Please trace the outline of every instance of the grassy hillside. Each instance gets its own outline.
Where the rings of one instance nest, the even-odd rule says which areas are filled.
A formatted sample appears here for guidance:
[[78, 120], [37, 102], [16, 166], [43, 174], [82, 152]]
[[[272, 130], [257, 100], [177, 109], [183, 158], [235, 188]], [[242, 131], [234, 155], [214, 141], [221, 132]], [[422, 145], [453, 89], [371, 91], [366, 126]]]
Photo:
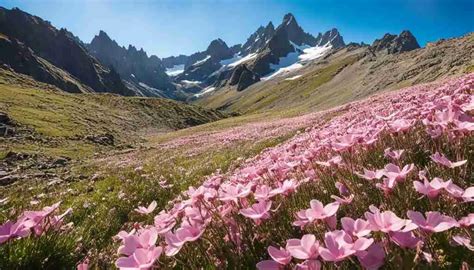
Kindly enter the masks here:
[[[257, 83], [240, 92], [233, 87], [226, 87], [218, 90], [197, 100], [196, 104], [211, 108], [219, 108], [234, 112], [245, 113], [277, 112], [298, 113], [309, 111], [322, 110], [348, 102], [366, 97], [376, 92], [394, 90], [420, 83], [428, 82], [447, 77], [471, 72], [474, 64], [474, 34], [470, 34], [460, 38], [445, 40], [429, 44], [424, 48], [400, 54], [389, 54], [379, 53], [375, 55], [367, 47], [357, 48], [347, 48], [337, 51], [318, 60], [293, 74]], [[302, 75], [294, 80], [286, 79], [295, 75]]]
[[[67, 156], [85, 154], [90, 154], [96, 145], [85, 139], [110, 133], [113, 136], [116, 144], [130, 144], [142, 140], [142, 136], [148, 132], [165, 132], [205, 123], [223, 118], [224, 115], [214, 110], [208, 110], [195, 106], [169, 100], [132, 97], [124, 97], [108, 94], [95, 95], [91, 94], [70, 94], [59, 91], [53, 87], [32, 80], [28, 77], [2, 70], [0, 74], [0, 111], [8, 114], [15, 124], [13, 138], [6, 138], [6, 143], [1, 144], [0, 151], [20, 151], [49, 153], [55, 155], [61, 154]], [[36, 140], [28, 140], [32, 135]]]

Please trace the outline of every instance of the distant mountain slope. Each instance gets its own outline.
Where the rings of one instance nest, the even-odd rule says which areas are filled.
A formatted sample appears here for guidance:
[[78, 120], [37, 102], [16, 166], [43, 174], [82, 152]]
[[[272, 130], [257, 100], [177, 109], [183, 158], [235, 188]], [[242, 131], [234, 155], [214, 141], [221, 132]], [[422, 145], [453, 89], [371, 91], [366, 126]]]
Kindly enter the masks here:
[[33, 51], [18, 40], [9, 38], [3, 34], [0, 34], [0, 63], [3, 63], [2, 69], [12, 69], [20, 73], [29, 74], [36, 80], [54, 85], [68, 92], [76, 93], [87, 92], [94, 92], [91, 88], [79, 82], [76, 78], [65, 71], [53, 65], [44, 59], [36, 55]]
[[[45, 21], [38, 17], [29, 14], [18, 9], [12, 9], [10, 10], [0, 7], [0, 32], [12, 40], [16, 39], [32, 50], [35, 55], [44, 59], [61, 70], [62, 69], [76, 78], [80, 82], [96, 92], [109, 92], [124, 95], [135, 95], [132, 91], [125, 87], [117, 73], [104, 66], [93, 57], [86, 50], [71, 33], [64, 29], [59, 30], [52, 26], [49, 22]], [[66, 91], [71, 91], [70, 87], [56, 80], [52, 81], [45, 78], [44, 82], [56, 83], [56, 85]], [[38, 79], [43, 78], [33, 70], [22, 70], [26, 74], [31, 75]], [[18, 58], [20, 62], [23, 56]], [[5, 61], [0, 59], [1, 63]], [[72, 91], [76, 92], [77, 88]]]
[[62, 155], [71, 156], [88, 153], [99, 144], [102, 138], [112, 138], [115, 146], [122, 144], [128, 144], [141, 141], [147, 132], [164, 132], [188, 127], [213, 121], [226, 117], [219, 112], [167, 99], [158, 98], [128, 97], [106, 94], [74, 94], [66, 93], [51, 85], [39, 82], [28, 76], [10, 71], [0, 69], [0, 112], [6, 113], [15, 124], [13, 133], [10, 137], [4, 138], [0, 148], [0, 152], [17, 149], [29, 152], [39, 151], [40, 155]]
[[280, 25], [275, 29], [273, 23], [269, 22], [266, 27], [260, 26], [254, 33], [249, 36], [243, 45], [238, 44], [230, 47], [223, 41], [219, 39], [212, 41], [208, 48], [204, 51], [193, 54], [189, 56], [183, 55], [169, 57], [162, 59], [168, 74], [173, 76], [174, 81], [182, 89], [189, 94], [197, 93], [198, 96], [222, 87], [229, 85], [241, 90], [259, 81], [263, 77], [282, 68], [295, 63], [299, 55], [303, 54], [303, 50], [311, 48], [315, 51], [319, 48], [339, 48], [345, 45], [343, 38], [335, 28], [315, 37], [302, 29], [292, 14], [288, 13], [284, 17]]
[[165, 72], [165, 68], [159, 58], [153, 55], [149, 57], [143, 49], [137, 50], [134, 46], [129, 45], [128, 49], [120, 46], [103, 31], [101, 31], [93, 39], [90, 44], [86, 45], [90, 53], [105, 65], [114, 67], [129, 88], [133, 89], [141, 96], [154, 96], [175, 97], [175, 87]]
[[[224, 87], [201, 97], [196, 103], [207, 107], [226, 109], [230, 111], [245, 113], [258, 112], [271, 110], [286, 111], [306, 111], [319, 110], [364, 97], [376, 92], [390, 90], [460, 74], [474, 72], [474, 34], [470, 34], [463, 37], [430, 43], [424, 48], [414, 49], [416, 41], [409, 32], [405, 31], [398, 35], [386, 35], [385, 45], [381, 46], [381, 40], [377, 40], [370, 46], [363, 46], [355, 44], [333, 51], [301, 68], [288, 73], [282, 76], [256, 83], [243, 91], [238, 91], [233, 87]], [[410, 44], [410, 51], [406, 51], [406, 44]]]

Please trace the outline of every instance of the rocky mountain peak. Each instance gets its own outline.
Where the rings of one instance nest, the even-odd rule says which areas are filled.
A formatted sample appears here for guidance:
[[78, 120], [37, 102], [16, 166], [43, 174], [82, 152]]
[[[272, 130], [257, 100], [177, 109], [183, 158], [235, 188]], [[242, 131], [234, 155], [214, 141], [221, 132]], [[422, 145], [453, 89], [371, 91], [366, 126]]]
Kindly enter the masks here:
[[[100, 31], [87, 47], [90, 53], [103, 63], [114, 68], [127, 83], [127, 86], [138, 90], [144, 95], [148, 96], [165, 95], [170, 95], [174, 88], [170, 81], [169, 77], [165, 73], [165, 69], [159, 58], [155, 56], [148, 56], [143, 48], [138, 49], [131, 44], [126, 47], [121, 47], [103, 31]], [[139, 84], [146, 84], [146, 87]]]
[[282, 24], [287, 24], [296, 23], [296, 20], [293, 14], [292, 13], [288, 13], [284, 15]]
[[275, 29], [275, 28], [272, 22], [270, 21], [267, 25], [264, 30], [265, 30], [266, 33], [269, 32], [273, 33]]
[[304, 31], [299, 25], [296, 20], [294, 16], [290, 13], [289, 13], [284, 16], [282, 23], [278, 26], [277, 30], [282, 28], [286, 29], [287, 34], [290, 41], [300, 46], [304, 44], [312, 46], [316, 46], [316, 38], [310, 34], [305, 32]]
[[410, 31], [404, 30], [398, 35], [399, 36], [387, 33], [380, 39], [376, 39], [371, 46], [371, 49], [376, 52], [385, 51], [390, 54], [400, 53], [416, 49], [420, 47], [416, 39]]
[[[92, 89], [97, 92], [112, 92], [124, 95], [133, 95], [133, 92], [126, 88], [116, 74], [106, 66], [104, 66], [88, 53], [82, 44], [81, 44], [65, 29], [59, 30], [46, 21], [38, 17], [29, 14], [18, 9], [9, 10], [4, 8], [0, 8], [0, 33], [20, 41], [37, 56], [41, 57], [56, 67], [67, 72]], [[29, 71], [24, 71], [23, 73], [30, 75]], [[64, 89], [66, 88], [58, 84], [54, 84]]]
[[319, 33], [316, 39], [316, 46], [324, 46], [328, 44], [331, 44], [333, 48], [340, 48], [345, 46], [345, 43], [342, 37], [339, 32], [336, 28], [332, 28], [331, 30], [327, 31], [323, 34]]
[[218, 39], [213, 40], [208, 47], [206, 51], [208, 55], [209, 55], [213, 58], [218, 60], [225, 59], [232, 57], [232, 53], [227, 45], [222, 39], [218, 38]]
[[101, 30], [100, 30], [98, 35], [94, 36], [100, 39], [102, 39], [111, 40], [107, 33], [105, 31]]
[[94, 37], [91, 42], [91, 44], [95, 44], [93, 45], [94, 47], [101, 46], [112, 46], [114, 47], [119, 45], [115, 42], [115, 41], [111, 39], [105, 31], [101, 30], [100, 30], [99, 34], [94, 36]]
[[265, 45], [275, 33], [275, 29], [273, 23], [269, 22], [266, 27], [260, 26], [247, 40], [242, 46], [241, 53], [241, 55], [246, 55], [250, 53], [254, 53], [262, 49]]

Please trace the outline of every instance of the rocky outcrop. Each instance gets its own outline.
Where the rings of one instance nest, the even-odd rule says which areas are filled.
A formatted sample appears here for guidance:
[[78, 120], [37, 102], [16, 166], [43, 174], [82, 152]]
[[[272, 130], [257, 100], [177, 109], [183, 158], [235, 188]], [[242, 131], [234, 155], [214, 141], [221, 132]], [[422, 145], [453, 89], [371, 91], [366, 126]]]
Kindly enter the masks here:
[[212, 58], [219, 61], [224, 59], [228, 59], [232, 57], [233, 55], [232, 51], [230, 49], [224, 41], [220, 39], [216, 39], [211, 42], [206, 51], [207, 55], [211, 56], [211, 58]]
[[260, 77], [256, 74], [250, 70], [249, 70], [245, 64], [241, 65], [240, 65], [236, 68], [234, 70], [229, 80], [228, 84], [232, 86], [236, 84], [236, 87], [237, 91], [241, 91], [245, 89], [256, 82], [260, 81]]
[[132, 89], [138, 89], [137, 95], [152, 96], [159, 96], [163, 95], [167, 97], [173, 97], [173, 92], [175, 88], [170, 79], [165, 72], [165, 68], [159, 58], [153, 55], [149, 57], [143, 49], [138, 50], [130, 44], [127, 48], [119, 46], [116, 41], [112, 40], [104, 31], [100, 31], [93, 39], [87, 47], [91, 54], [103, 63], [114, 68], [120, 75], [122, 79], [128, 81], [127, 85], [129, 84], [133, 85]]
[[160, 59], [162, 60], [162, 63], [165, 68], [171, 68], [177, 65], [185, 65], [189, 56], [185, 55], [181, 55], [177, 56], [172, 56]]
[[4, 68], [11, 69], [16, 72], [29, 75], [38, 81], [54, 85], [63, 90], [71, 93], [92, 92], [93, 90], [83, 85], [67, 73], [60, 69], [55, 67], [45, 60], [35, 55], [33, 51], [22, 43], [15, 39], [10, 39], [3, 35], [0, 39], [0, 64], [2, 64]]
[[266, 27], [260, 26], [247, 40], [242, 46], [240, 53], [242, 55], [246, 55], [252, 53], [254, 53], [262, 49], [275, 33], [275, 29], [273, 24], [270, 21]]
[[109, 68], [104, 66], [88, 53], [86, 49], [80, 44], [76, 40], [67, 30], [63, 29], [59, 30], [54, 27], [48, 22], [15, 8], [10, 10], [4, 8], [0, 8], [0, 32], [7, 36], [10, 40], [15, 39], [21, 42], [33, 51], [35, 55], [40, 57], [46, 60], [53, 65], [69, 73], [82, 83], [94, 90], [96, 92], [110, 92], [125, 95], [134, 95], [134, 93], [124, 86], [118, 74]]
[[284, 16], [283, 21], [279, 27], [277, 29], [277, 33], [280, 28], [285, 28], [287, 33], [288, 39], [290, 41], [294, 43], [299, 46], [303, 45], [304, 44], [311, 46], [316, 46], [317, 41], [315, 37], [308, 33], [304, 32], [302, 28], [300, 27], [292, 13], [289, 13]]
[[181, 81], [185, 80], [190, 81], [195, 81], [202, 82], [206, 80], [210, 75], [216, 71], [221, 68], [221, 66], [218, 61], [214, 60], [213, 58], [209, 57], [207, 59], [190, 66], [181, 74], [177, 76], [177, 81]]
[[323, 34], [319, 33], [317, 37], [316, 38], [316, 45], [314, 46], [323, 46], [330, 45], [335, 49], [341, 48], [345, 46], [345, 43], [342, 36], [340, 34], [336, 28], [330, 29], [332, 30], [327, 31]]
[[188, 57], [184, 72], [176, 77], [177, 82], [185, 80], [186, 81], [197, 81], [202, 82], [207, 81], [207, 84], [214, 83], [212, 79], [209, 83], [208, 79], [212, 76], [211, 75], [223, 66], [219, 63], [223, 60], [231, 58], [234, 56], [234, 50], [238, 47], [229, 48], [225, 42], [221, 39], [213, 40], [205, 51], [196, 53]]
[[375, 52], [386, 52], [390, 54], [393, 54], [405, 52], [420, 48], [420, 47], [416, 39], [410, 31], [405, 30], [401, 32], [398, 36], [387, 33], [380, 39], [376, 39], [370, 47], [371, 50]]

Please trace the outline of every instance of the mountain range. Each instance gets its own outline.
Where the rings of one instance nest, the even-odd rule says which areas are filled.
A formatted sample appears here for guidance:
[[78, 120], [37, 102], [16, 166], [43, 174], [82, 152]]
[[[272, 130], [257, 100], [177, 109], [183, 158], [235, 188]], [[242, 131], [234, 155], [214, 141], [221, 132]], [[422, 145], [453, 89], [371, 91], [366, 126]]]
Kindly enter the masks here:
[[[305, 32], [291, 13], [286, 14], [281, 22], [276, 28], [272, 22], [258, 28], [246, 40], [243, 44], [229, 45], [223, 40], [219, 38], [212, 40], [206, 50], [187, 55], [172, 56], [161, 59], [154, 55], [149, 55], [142, 49], [137, 49], [134, 45], [121, 46], [102, 30], [89, 43], [85, 43], [65, 29], [58, 29], [46, 21], [15, 8], [10, 10], [0, 7], [0, 62], [3, 68], [31, 76], [36, 80], [54, 85], [65, 91], [74, 93], [89, 92], [108, 92], [126, 96], [162, 97], [171, 99], [192, 101], [197, 100], [204, 104], [231, 89], [236, 93], [241, 92], [254, 85], [267, 85], [269, 81], [278, 81], [291, 75], [297, 76], [298, 71], [303, 71], [320, 64], [339, 52], [344, 51], [348, 54], [358, 51], [357, 57], [369, 62], [390, 55], [400, 55], [415, 50], [422, 50], [413, 34], [407, 30], [403, 31], [398, 35], [386, 34], [371, 45], [355, 43], [346, 44], [342, 36], [336, 28], [315, 35]], [[229, 105], [219, 103], [219, 107], [224, 108]], [[427, 68], [437, 63], [432, 63], [425, 66]]]

